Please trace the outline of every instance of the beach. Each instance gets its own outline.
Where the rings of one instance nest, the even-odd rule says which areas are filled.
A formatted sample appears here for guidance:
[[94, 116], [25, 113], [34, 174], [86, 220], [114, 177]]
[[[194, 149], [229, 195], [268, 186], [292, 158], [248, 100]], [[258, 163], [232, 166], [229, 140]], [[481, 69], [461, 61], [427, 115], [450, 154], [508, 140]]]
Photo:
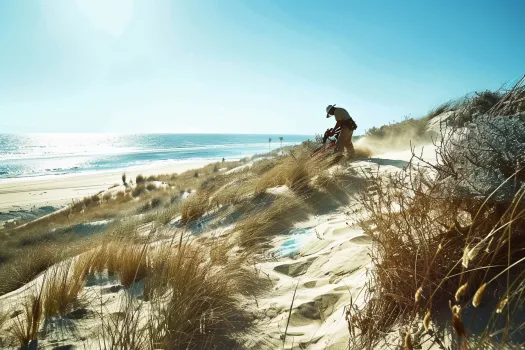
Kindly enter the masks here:
[[17, 178], [0, 180], [0, 212], [13, 211], [28, 211], [46, 206], [61, 207], [74, 200], [98, 193], [122, 182], [121, 176], [124, 172], [128, 179], [134, 180], [137, 175], [141, 174], [146, 176], [169, 173], [179, 173], [188, 170], [201, 167], [209, 163], [209, 161], [182, 161], [169, 164], [126, 168], [118, 171], [83, 173], [79, 174], [53, 175], [30, 178]]
[[4, 145], [0, 152], [0, 222], [20, 218], [31, 219], [50, 212], [71, 202], [103, 191], [116, 184], [122, 184], [122, 174], [126, 173], [128, 181], [134, 180], [138, 174], [151, 175], [178, 173], [214, 162], [237, 160], [273, 150], [279, 145], [288, 146], [299, 143], [307, 139], [306, 135], [283, 135], [283, 141], [269, 145], [268, 139], [279, 140], [279, 135], [220, 134], [71, 134], [0, 134], [0, 144]]

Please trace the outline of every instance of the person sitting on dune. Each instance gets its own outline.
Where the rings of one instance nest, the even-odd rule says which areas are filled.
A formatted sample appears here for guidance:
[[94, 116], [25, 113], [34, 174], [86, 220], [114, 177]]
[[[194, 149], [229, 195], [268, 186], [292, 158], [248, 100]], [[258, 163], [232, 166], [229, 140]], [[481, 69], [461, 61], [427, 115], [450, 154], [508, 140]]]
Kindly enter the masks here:
[[335, 107], [335, 103], [334, 105], [329, 105], [325, 108], [327, 113], [326, 118], [328, 118], [331, 116], [335, 116], [336, 124], [332, 131], [334, 134], [340, 127], [341, 132], [337, 140], [336, 145], [336, 150], [341, 152], [345, 149], [349, 157], [354, 157], [355, 153], [354, 147], [352, 141], [353, 131], [358, 128], [356, 124], [347, 111], [343, 108], [339, 107]]

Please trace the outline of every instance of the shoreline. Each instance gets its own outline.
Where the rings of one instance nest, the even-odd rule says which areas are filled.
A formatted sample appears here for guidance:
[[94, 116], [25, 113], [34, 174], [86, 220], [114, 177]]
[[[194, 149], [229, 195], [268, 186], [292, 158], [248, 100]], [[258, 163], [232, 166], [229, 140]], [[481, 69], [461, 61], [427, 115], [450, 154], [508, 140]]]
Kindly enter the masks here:
[[0, 212], [27, 211], [33, 208], [39, 208], [48, 206], [59, 207], [64, 206], [72, 200], [86, 197], [107, 189], [114, 184], [120, 184], [122, 173], [126, 173], [127, 179], [133, 179], [140, 174], [146, 176], [167, 173], [179, 173], [189, 170], [199, 168], [212, 163], [212, 160], [195, 160], [193, 161], [179, 161], [168, 164], [154, 164], [124, 168], [118, 170], [50, 175], [31, 177], [0, 179]]
[[39, 175], [14, 177], [0, 178], [0, 185], [10, 183], [20, 183], [29, 181], [46, 180], [61, 178], [65, 178], [94, 175], [123, 172], [129, 173], [139, 171], [139, 172], [146, 171], [149, 169], [170, 168], [176, 168], [179, 166], [185, 166], [191, 164], [210, 164], [219, 161], [219, 163], [222, 159], [218, 160], [204, 158], [200, 159], [174, 160], [161, 160], [153, 161], [143, 164], [111, 169], [95, 170], [75, 171], [60, 173], [43, 174]]

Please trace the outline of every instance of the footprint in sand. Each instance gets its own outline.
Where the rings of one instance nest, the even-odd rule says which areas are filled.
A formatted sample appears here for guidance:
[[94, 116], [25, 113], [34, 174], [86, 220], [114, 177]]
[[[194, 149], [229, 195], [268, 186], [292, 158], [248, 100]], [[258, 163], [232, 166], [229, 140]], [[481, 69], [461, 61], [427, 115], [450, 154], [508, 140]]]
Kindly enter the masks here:
[[358, 245], [368, 245], [372, 243], [372, 239], [370, 236], [366, 235], [361, 235], [350, 239], [350, 243], [351, 242]]
[[307, 269], [308, 269], [315, 259], [315, 258], [311, 259], [307, 259], [309, 260], [294, 263], [288, 264], [279, 265], [274, 268], [274, 270], [278, 272], [292, 277], [296, 277], [306, 273]]
[[318, 296], [311, 301], [304, 303], [295, 308], [290, 319], [290, 325], [295, 326], [300, 326], [310, 324], [312, 320], [321, 320], [326, 319], [329, 315], [333, 313], [336, 304], [343, 294], [340, 293], [329, 293]]
[[306, 282], [303, 284], [305, 288], [315, 288], [317, 284], [317, 281], [315, 280]]

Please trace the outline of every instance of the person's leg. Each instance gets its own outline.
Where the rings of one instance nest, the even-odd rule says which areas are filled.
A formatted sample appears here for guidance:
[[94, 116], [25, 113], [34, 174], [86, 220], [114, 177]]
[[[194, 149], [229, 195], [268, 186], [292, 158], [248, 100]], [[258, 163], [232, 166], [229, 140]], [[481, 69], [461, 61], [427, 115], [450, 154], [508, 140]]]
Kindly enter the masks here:
[[337, 151], [341, 152], [345, 149], [348, 142], [348, 133], [350, 130], [344, 127], [343, 127], [340, 134], [336, 144]]
[[347, 154], [350, 157], [354, 157], [355, 155], [355, 151], [352, 140], [353, 132], [352, 130], [348, 130], [347, 141], [346, 139], [345, 147]]

